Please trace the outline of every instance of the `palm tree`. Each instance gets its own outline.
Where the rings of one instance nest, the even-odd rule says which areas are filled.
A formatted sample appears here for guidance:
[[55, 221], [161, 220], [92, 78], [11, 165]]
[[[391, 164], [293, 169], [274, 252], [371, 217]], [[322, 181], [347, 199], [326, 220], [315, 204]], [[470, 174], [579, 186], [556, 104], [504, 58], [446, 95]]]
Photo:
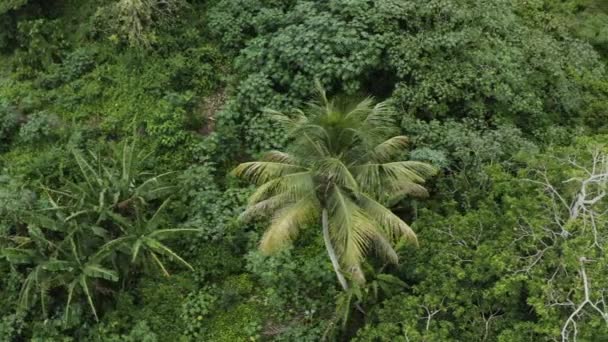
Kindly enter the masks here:
[[392, 246], [403, 237], [416, 242], [416, 235], [404, 221], [388, 209], [387, 205], [410, 195], [422, 196], [428, 194], [422, 184], [426, 178], [436, 172], [433, 167], [425, 163], [414, 161], [402, 161], [402, 156], [408, 140], [405, 136], [396, 135], [395, 114], [388, 102], [374, 103], [371, 97], [355, 104], [337, 100], [333, 101], [328, 100], [324, 91], [319, 87], [320, 101], [311, 104], [303, 111], [298, 109], [294, 115], [287, 115], [273, 111], [269, 111], [288, 134], [290, 141], [286, 152], [272, 151], [267, 153], [258, 161], [243, 163], [233, 170], [233, 174], [246, 178], [259, 186], [250, 198], [246, 211], [241, 216], [242, 220], [258, 215], [270, 214], [273, 218], [260, 243], [261, 251], [267, 254], [277, 251], [295, 239], [300, 229], [321, 223], [325, 245], [340, 284], [346, 290], [350, 287], [345, 275], [358, 283], [366, 281], [360, 267], [363, 260], [372, 249], [389, 261], [396, 263], [399, 257]]

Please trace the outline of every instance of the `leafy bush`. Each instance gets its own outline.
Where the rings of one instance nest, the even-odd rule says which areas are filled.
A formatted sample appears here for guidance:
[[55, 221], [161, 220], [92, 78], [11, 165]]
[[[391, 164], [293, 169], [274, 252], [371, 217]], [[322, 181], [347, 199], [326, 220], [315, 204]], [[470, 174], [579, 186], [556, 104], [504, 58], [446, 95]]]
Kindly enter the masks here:
[[186, 322], [186, 328], [183, 334], [193, 340], [201, 340], [205, 334], [206, 320], [208, 320], [210, 314], [215, 308], [215, 304], [217, 300], [217, 296], [213, 294], [213, 289], [204, 289], [195, 293], [190, 293], [183, 305], [180, 317], [183, 322]]
[[[518, 174], [513, 174], [496, 165], [487, 167], [490, 190], [477, 206], [463, 213], [450, 209], [449, 203], [445, 203], [441, 211], [421, 210], [416, 223], [421, 241], [425, 241], [417, 252], [405, 251], [410, 264], [402, 266], [401, 274], [407, 274], [407, 282], [412, 287], [406, 292], [389, 298], [372, 314], [367, 317], [368, 325], [358, 333], [357, 341], [373, 341], [377, 339], [420, 339], [456, 341], [485, 337], [494, 341], [528, 340], [547, 341], [564, 336], [573, 336], [573, 323], [567, 320], [582, 297], [583, 272], [588, 278], [591, 296], [597, 296], [605, 277], [599, 270], [606, 256], [594, 243], [607, 239], [604, 233], [594, 234], [590, 219], [602, 226], [604, 218], [595, 215], [603, 210], [605, 203], [598, 202], [586, 210], [586, 218], [572, 214], [567, 206], [556, 205], [559, 194], [567, 203], [580, 193], [582, 181], [591, 176], [579, 167], [592, 170], [592, 164], [602, 163], [596, 152], [606, 153], [602, 136], [595, 139], [582, 139], [570, 147], [558, 147], [541, 154], [518, 157], [525, 165]], [[601, 340], [607, 332], [605, 323], [599, 324], [600, 314], [583, 308], [586, 314], [575, 318], [580, 339]], [[580, 256], [594, 260], [581, 264]], [[601, 190], [590, 186], [595, 196]], [[571, 301], [574, 305], [559, 305]]]
[[309, 98], [315, 76], [331, 92], [366, 92], [382, 97], [392, 96], [404, 111], [425, 119], [436, 119], [472, 117], [493, 122], [498, 119], [509, 120], [526, 132], [553, 124], [571, 125], [581, 119], [594, 117], [592, 127], [603, 126], [605, 112], [595, 105], [607, 101], [607, 91], [595, 89], [598, 83], [605, 84], [605, 69], [595, 52], [586, 44], [569, 38], [557, 39], [540, 29], [529, 27], [517, 14], [513, 5], [507, 1], [471, 1], [437, 0], [424, 2], [408, 1], [397, 3], [390, 1], [359, 2], [346, 0], [323, 2], [263, 2], [257, 0], [221, 1], [210, 12], [210, 29], [230, 47], [246, 46], [240, 52], [235, 64], [241, 79], [234, 99], [220, 118], [229, 126], [243, 131], [235, 137], [245, 136], [244, 145], [254, 152], [281, 144], [280, 136], [269, 135], [268, 130], [272, 129], [267, 118], [260, 114], [263, 106], [281, 110]]
[[3, 14], [9, 11], [9, 10], [13, 10], [18, 8], [24, 5], [29, 1], [27, 0], [3, 0], [1, 1], [0, 2], [0, 14]]
[[155, 29], [161, 24], [170, 20], [185, 3], [181, 0], [169, 0], [165, 1], [153, 0], [118, 0], [106, 6], [100, 7], [96, 15], [96, 21], [98, 25], [104, 25], [109, 31], [113, 33], [113, 39], [120, 37], [132, 46], [142, 47], [149, 47], [155, 40]]
[[31, 77], [31, 71], [40, 70], [51, 65], [52, 63], [60, 61], [62, 50], [66, 49], [67, 43], [59, 28], [61, 23], [57, 20], [35, 19], [36, 20], [18, 21], [18, 34], [17, 38], [20, 44], [20, 48], [17, 53], [19, 63], [19, 67], [25, 67], [23, 74]]
[[4, 147], [3, 145], [9, 143], [12, 136], [16, 133], [19, 126], [21, 122], [22, 115], [13, 107], [3, 101], [0, 101], [0, 148]]
[[20, 127], [19, 136], [21, 142], [30, 144], [43, 142], [57, 136], [61, 124], [59, 118], [54, 114], [42, 112], [38, 112], [27, 117], [27, 122]]

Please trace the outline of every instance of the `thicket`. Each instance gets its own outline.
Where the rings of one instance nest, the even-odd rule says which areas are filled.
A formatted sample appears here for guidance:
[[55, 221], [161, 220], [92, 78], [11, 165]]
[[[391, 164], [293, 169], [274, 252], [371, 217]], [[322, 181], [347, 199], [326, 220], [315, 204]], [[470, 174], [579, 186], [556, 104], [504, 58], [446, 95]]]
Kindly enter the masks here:
[[[305, 341], [332, 340], [377, 341], [602, 341], [608, 339], [607, 275], [608, 91], [608, 8], [601, 0], [399, 0], [333, 0], [324, 2], [293, 0], [103, 0], [0, 0], [0, 341]], [[315, 82], [326, 92], [317, 107], [308, 105], [317, 99]], [[273, 213], [244, 221], [238, 216], [265, 212]], [[322, 217], [328, 212], [328, 239], [324, 239]], [[253, 177], [253, 186], [234, 175]], [[331, 240], [335, 258], [327, 256]]]

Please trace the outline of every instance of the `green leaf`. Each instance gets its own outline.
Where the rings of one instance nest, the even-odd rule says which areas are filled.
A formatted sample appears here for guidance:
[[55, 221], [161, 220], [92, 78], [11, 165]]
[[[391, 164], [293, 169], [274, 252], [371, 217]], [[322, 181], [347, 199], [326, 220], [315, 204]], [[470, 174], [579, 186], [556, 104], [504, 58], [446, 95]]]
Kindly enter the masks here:
[[95, 264], [87, 264], [83, 270], [84, 274], [90, 277], [96, 278], [100, 278], [115, 282], [119, 279], [116, 271], [104, 268], [99, 265]]
[[161, 243], [157, 241], [147, 237], [143, 237], [143, 242], [150, 248], [157, 253], [166, 255], [178, 261], [184, 265], [191, 270], [194, 271], [194, 268], [188, 263], [184, 260], [178, 255], [166, 246]]
[[31, 249], [11, 248], [2, 248], [2, 255], [10, 262], [16, 264], [29, 264], [33, 262], [36, 255], [36, 251]]

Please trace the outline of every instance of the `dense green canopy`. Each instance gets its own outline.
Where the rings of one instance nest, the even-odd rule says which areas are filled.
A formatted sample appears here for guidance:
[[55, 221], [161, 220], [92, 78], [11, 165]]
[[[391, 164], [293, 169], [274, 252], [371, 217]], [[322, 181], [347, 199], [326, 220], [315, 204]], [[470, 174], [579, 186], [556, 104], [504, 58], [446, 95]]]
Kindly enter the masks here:
[[608, 4], [602, 0], [57, 0], [0, 0], [0, 341], [499, 341], [608, 341], [607, 273], [608, 212]]

